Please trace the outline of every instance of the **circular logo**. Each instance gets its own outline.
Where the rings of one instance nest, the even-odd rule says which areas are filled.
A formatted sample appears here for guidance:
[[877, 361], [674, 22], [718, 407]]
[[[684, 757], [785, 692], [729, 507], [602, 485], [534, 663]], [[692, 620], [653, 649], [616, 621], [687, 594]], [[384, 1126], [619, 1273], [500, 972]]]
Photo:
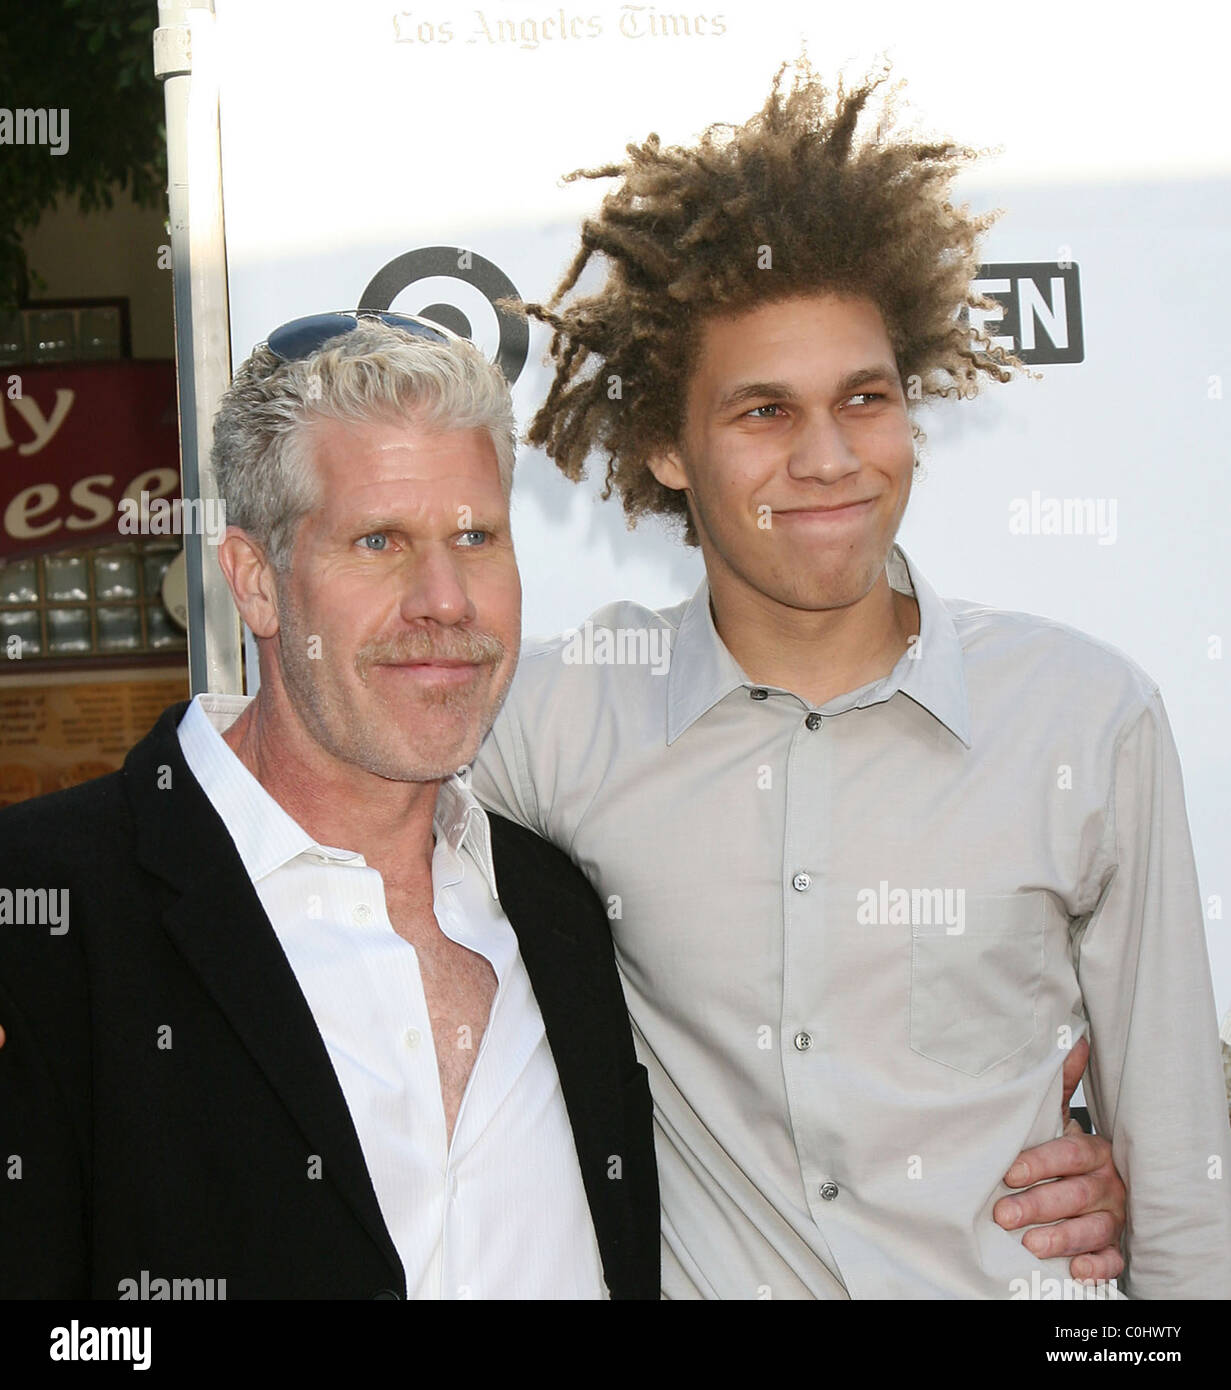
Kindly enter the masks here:
[[[456, 246], [421, 247], [400, 255], [379, 270], [363, 292], [358, 307], [386, 311], [398, 296], [415, 283], [430, 278], [454, 279], [476, 288], [492, 307], [499, 325], [499, 343], [495, 359], [511, 387], [520, 375], [528, 354], [529, 333], [527, 321], [495, 306], [498, 299], [520, 297], [515, 285], [499, 267], [476, 252]], [[472, 327], [465, 311], [450, 303], [434, 302], [405, 311], [427, 318], [464, 337], [472, 338]]]

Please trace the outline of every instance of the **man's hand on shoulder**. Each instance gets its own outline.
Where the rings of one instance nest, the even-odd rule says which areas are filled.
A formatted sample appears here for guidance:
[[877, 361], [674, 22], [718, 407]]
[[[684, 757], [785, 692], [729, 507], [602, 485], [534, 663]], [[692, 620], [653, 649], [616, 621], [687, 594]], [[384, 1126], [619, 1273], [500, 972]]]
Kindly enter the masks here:
[[1031, 1226], [1022, 1243], [1038, 1257], [1071, 1256], [1070, 1273], [1075, 1280], [1114, 1279], [1125, 1269], [1119, 1246], [1125, 1224], [1127, 1190], [1112, 1162], [1111, 1142], [1099, 1135], [1086, 1135], [1069, 1115], [1069, 1102], [1087, 1064], [1090, 1043], [1084, 1037], [1067, 1057], [1063, 1070], [1065, 1135], [1022, 1152], [1003, 1179], [1009, 1187], [1030, 1189], [997, 1202], [992, 1216], [1006, 1231]]

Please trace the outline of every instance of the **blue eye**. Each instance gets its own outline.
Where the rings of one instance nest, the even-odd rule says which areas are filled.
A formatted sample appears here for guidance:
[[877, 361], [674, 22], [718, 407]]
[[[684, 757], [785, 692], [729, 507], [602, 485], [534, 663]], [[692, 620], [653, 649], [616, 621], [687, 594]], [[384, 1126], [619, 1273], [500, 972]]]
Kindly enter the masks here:
[[361, 538], [360, 544], [364, 547], [372, 551], [384, 551], [388, 546], [388, 537], [383, 533], [372, 533]]
[[483, 544], [488, 539], [488, 532], [481, 530], [472, 530], [461, 533], [464, 542], [466, 538], [477, 538], [467, 543], [464, 548], [469, 548]]

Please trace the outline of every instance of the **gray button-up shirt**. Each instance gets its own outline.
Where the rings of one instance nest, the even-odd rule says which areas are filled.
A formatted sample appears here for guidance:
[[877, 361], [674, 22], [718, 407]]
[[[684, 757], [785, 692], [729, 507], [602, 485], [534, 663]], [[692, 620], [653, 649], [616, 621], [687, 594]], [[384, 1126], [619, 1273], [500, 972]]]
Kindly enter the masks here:
[[920, 634], [887, 677], [815, 708], [789, 691], [752, 684], [716, 634], [704, 583], [690, 602], [659, 612], [629, 602], [605, 606], [579, 631], [526, 647], [512, 690], [474, 769], [474, 790], [493, 809], [534, 829], [572, 855], [606, 899], [638, 1048], [653, 1085], [663, 1207], [664, 1292], [671, 1297], [1057, 1297], [1068, 1259], [1037, 1259], [990, 1217], [1017, 1151], [1058, 1135], [1064, 1054], [1088, 1030], [1094, 1051], [1085, 1093], [1129, 1186], [1128, 1271], [1118, 1290], [1136, 1297], [1231, 1297], [1231, 1153], [1204, 930], [1176, 753], [1156, 685], [1120, 652], [1051, 620], [938, 598], [896, 548], [887, 567], [891, 584], [919, 602]]

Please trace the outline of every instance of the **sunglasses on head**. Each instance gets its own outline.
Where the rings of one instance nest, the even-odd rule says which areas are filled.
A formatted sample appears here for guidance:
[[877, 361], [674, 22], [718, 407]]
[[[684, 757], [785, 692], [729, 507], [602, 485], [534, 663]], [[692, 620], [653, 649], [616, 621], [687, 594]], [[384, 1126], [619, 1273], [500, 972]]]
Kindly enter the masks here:
[[282, 362], [300, 361], [312, 355], [331, 339], [354, 330], [362, 321], [375, 320], [413, 336], [444, 344], [456, 340], [456, 336], [438, 324], [415, 316], [385, 311], [359, 309], [312, 315], [288, 322], [270, 333], [264, 345]]

